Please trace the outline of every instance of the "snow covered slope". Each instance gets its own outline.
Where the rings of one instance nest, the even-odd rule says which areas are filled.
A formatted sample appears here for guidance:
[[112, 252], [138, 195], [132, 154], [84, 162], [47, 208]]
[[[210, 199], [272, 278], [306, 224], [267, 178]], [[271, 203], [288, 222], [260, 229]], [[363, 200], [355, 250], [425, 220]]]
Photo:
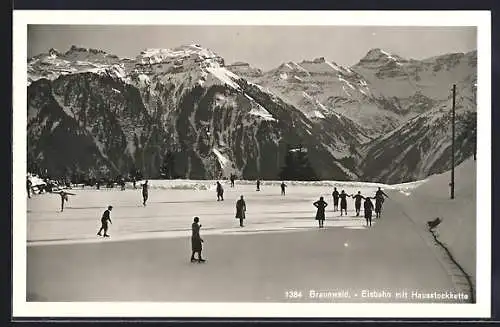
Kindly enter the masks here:
[[[433, 174], [439, 173], [451, 169], [451, 138], [452, 102], [450, 98], [438, 106], [411, 119], [397, 128], [366, 145], [362, 151], [363, 160], [360, 168], [364, 175], [364, 180], [383, 181], [389, 183], [394, 183], [418, 180]], [[471, 129], [476, 125], [477, 116], [475, 111], [475, 107], [469, 98], [459, 93], [456, 102], [455, 160], [457, 164], [461, 162], [472, 155], [474, 150], [474, 139], [475, 131]]]
[[490, 217], [476, 217], [476, 161], [469, 157], [460, 165], [455, 168], [455, 199], [451, 200], [449, 184], [450, 180], [450, 172], [429, 176], [421, 185], [410, 191], [409, 196], [401, 193], [392, 195], [393, 201], [398, 202], [411, 219], [416, 222], [417, 226], [423, 230], [427, 230], [427, 222], [439, 217], [443, 220], [436, 229], [440, 241], [444, 243], [458, 262], [475, 281], [476, 271], [476, 219], [490, 219]]
[[473, 136], [466, 125], [475, 120], [475, 102], [471, 91], [476, 79], [476, 52], [464, 54], [449, 54], [420, 61], [405, 59], [380, 49], [373, 49], [353, 67], [343, 67], [323, 58], [284, 63], [277, 68], [265, 73], [241, 61], [226, 66], [223, 58], [211, 50], [192, 44], [170, 49], [146, 49], [133, 58], [121, 58], [103, 51], [73, 46], [63, 53], [53, 49], [28, 60], [28, 160], [30, 164], [45, 168], [53, 175], [65, 175], [75, 171], [96, 174], [125, 174], [132, 169], [140, 169], [149, 177], [159, 176], [168, 154], [173, 154], [175, 165], [170, 177], [215, 178], [233, 172], [245, 178], [277, 179], [288, 146], [301, 145], [307, 149], [316, 174], [322, 179], [355, 180], [359, 179], [396, 183], [421, 179], [449, 168], [446, 152], [449, 146], [449, 133], [442, 126], [447, 124], [451, 82], [458, 86], [458, 126], [457, 163], [470, 155], [473, 147]]
[[[96, 174], [125, 174], [132, 169], [140, 169], [148, 176], [158, 176], [167, 153], [172, 153], [175, 161], [174, 177], [199, 178], [215, 178], [232, 171], [245, 178], [276, 178], [281, 168], [287, 145], [301, 145], [308, 149], [313, 166], [320, 178], [350, 179], [358, 177], [352, 162], [340, 162], [346, 155], [346, 144], [359, 144], [356, 128], [334, 131], [325, 132], [295, 108], [259, 86], [254, 85], [227, 69], [222, 58], [212, 51], [193, 44], [171, 49], [145, 49], [135, 59], [119, 58], [98, 50], [73, 47], [63, 54], [53, 50], [30, 59], [28, 65], [28, 161], [47, 168], [50, 174], [59, 175], [74, 171], [81, 171]], [[335, 138], [341, 132], [343, 138]]]
[[339, 114], [357, 123], [369, 137], [375, 137], [389, 131], [417, 115], [428, 111], [437, 106], [448, 97], [452, 83], [459, 84], [470, 98], [476, 74], [477, 52], [447, 54], [422, 60], [405, 59], [395, 54], [391, 54], [381, 49], [372, 49], [353, 67], [344, 67], [322, 57], [311, 60], [304, 60], [300, 62], [287, 62], [268, 72], [248, 76], [249, 79], [269, 89], [304, 112], [308, 117], [321, 118]]

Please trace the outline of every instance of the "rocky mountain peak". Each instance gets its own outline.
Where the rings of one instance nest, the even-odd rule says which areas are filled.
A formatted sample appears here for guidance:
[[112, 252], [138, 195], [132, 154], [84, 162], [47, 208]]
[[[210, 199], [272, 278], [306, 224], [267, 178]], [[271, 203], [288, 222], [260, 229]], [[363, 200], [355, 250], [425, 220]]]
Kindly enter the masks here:
[[51, 48], [48, 52], [50, 56], [59, 56], [60, 54], [60, 53], [57, 49]]
[[391, 62], [406, 62], [406, 60], [399, 56], [394, 54], [392, 54], [379, 48], [376, 48], [369, 50], [365, 56], [361, 59], [359, 63], [376, 63], [385, 64]]
[[91, 48], [87, 48], [81, 47], [74, 45], [72, 45], [69, 50], [64, 54], [67, 55], [74, 53], [81, 53], [100, 54], [106, 54], [106, 52], [102, 50]]
[[155, 48], [149, 48], [142, 51], [136, 58], [137, 62], [141, 64], [149, 64], [170, 63], [174, 61], [178, 62], [179, 64], [185, 61], [190, 61], [199, 63], [203, 62], [209, 65], [217, 64], [224, 67], [224, 62], [223, 58], [211, 50], [204, 48], [197, 44], [192, 44], [190, 45], [182, 45], [176, 48], [171, 49]]
[[313, 61], [313, 63], [322, 63], [326, 62], [326, 61], [324, 57], [318, 57], [320, 58], [315, 58]]

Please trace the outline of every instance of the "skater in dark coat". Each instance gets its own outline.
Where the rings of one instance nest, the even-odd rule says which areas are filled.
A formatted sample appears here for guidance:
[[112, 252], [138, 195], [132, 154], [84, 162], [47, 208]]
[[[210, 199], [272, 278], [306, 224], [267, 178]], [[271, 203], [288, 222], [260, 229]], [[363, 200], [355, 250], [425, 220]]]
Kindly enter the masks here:
[[235, 183], [235, 176], [236, 175], [232, 174], [230, 176], [231, 187], [234, 187]]
[[[194, 221], [192, 224], [192, 238], [191, 236], [192, 251], [191, 262], [204, 262], [207, 260], [202, 259], [202, 246], [203, 240], [200, 236], [200, 230], [202, 226], [202, 225], [197, 223], [199, 223], [199, 219], [198, 217], [194, 217]], [[198, 253], [198, 258], [196, 261], [195, 257], [195, 253]]]
[[388, 198], [389, 198], [388, 195], [383, 192], [380, 187], [379, 187], [375, 194], [375, 198], [374, 196], [375, 202], [375, 208], [376, 218], [380, 218], [381, 216], [382, 204], [383, 206], [384, 200], [385, 202], [384, 196]]
[[281, 188], [281, 195], [284, 196], [285, 194], [285, 189], [287, 186], [283, 181], [280, 186]]
[[63, 212], [64, 207], [64, 203], [67, 202], [68, 202], [68, 195], [75, 195], [75, 194], [63, 191], [58, 192], [58, 193], [61, 197], [61, 210], [59, 211]]
[[351, 195], [355, 200], [355, 206], [356, 216], [359, 216], [360, 212], [361, 204], [361, 200], [364, 199], [365, 199], [365, 197], [361, 195], [360, 191], [357, 191], [359, 192], [355, 195]]
[[224, 190], [220, 182], [217, 181], [216, 194], [217, 192], [217, 201], [222, 201], [224, 200], [223, 196]]
[[143, 206], [146, 206], [146, 203], [148, 199], [148, 188], [149, 190], [148, 180], [146, 180], [144, 184], [140, 185], [142, 186]]
[[336, 188], [337, 187], [334, 187], [334, 191], [332, 193], [333, 200], [334, 212], [337, 211], [338, 211], [339, 197], [339, 193]]
[[98, 232], [97, 235], [100, 236], [102, 235], [101, 232], [104, 231], [104, 233], [103, 237], [109, 237], [108, 233], [107, 235], [108, 225], [108, 220], [112, 225], [112, 222], [110, 218], [110, 212], [111, 212], [113, 207], [112, 206], [108, 206], [108, 209], [104, 211], [104, 212], [101, 219], [101, 227]]
[[377, 219], [381, 217], [381, 213], [383, 200], [380, 200], [376, 199], [375, 202], [375, 210], [374, 208], [376, 216]]
[[369, 197], [367, 197], [365, 198], [364, 207], [364, 213], [366, 221], [367, 226], [371, 226], [372, 218], [373, 203], [371, 201]]
[[319, 226], [319, 228], [323, 228], [324, 227], [325, 213], [325, 208], [326, 208], [328, 204], [325, 202], [323, 197], [320, 197], [320, 199], [312, 204], [317, 208], [316, 218], [314, 219], [318, 220]]
[[242, 194], [240, 198], [237, 202], [236, 205], [236, 213], [235, 218], [239, 219], [240, 223], [240, 227], [244, 227], [243, 222], [243, 220], [247, 217], [245, 216], [246, 208], [246, 204], [244, 200], [243, 195]]
[[340, 208], [341, 214], [340, 216], [344, 215], [343, 214], [344, 211], [346, 216], [347, 214], [347, 198], [348, 194], [345, 193], [344, 190], [342, 190], [339, 196], [340, 200], [340, 204], [341, 210]]
[[32, 183], [28, 177], [26, 181], [26, 186], [28, 198], [31, 198], [31, 193]]
[[261, 183], [259, 179], [258, 178], [256, 185], [256, 191], [260, 191], [260, 185]]

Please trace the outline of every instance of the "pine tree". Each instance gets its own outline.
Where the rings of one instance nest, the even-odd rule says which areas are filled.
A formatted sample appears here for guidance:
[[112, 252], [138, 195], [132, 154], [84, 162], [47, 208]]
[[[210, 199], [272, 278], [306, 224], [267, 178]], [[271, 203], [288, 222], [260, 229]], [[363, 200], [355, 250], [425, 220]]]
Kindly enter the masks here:
[[300, 181], [316, 180], [318, 179], [316, 174], [310, 163], [307, 150], [300, 145], [298, 147], [293, 149], [289, 146], [287, 146], [287, 152], [285, 158], [285, 162], [279, 175], [281, 180], [302, 180]]
[[173, 153], [169, 151], [168, 151], [165, 156], [163, 160], [163, 163], [161, 167], [160, 173], [163, 178], [171, 179], [175, 177], [175, 157]]

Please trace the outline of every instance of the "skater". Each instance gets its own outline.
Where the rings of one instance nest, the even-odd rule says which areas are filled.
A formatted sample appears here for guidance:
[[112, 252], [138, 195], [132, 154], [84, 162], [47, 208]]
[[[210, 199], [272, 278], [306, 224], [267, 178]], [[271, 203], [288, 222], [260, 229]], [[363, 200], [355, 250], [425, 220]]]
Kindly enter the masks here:
[[241, 195], [240, 199], [237, 201], [236, 206], [236, 213], [235, 218], [239, 219], [240, 223], [240, 227], [244, 227], [243, 222], [244, 218], [245, 220], [246, 205], [243, 195]]
[[345, 212], [346, 217], [347, 215], [347, 199], [348, 194], [345, 193], [344, 190], [342, 190], [339, 196], [340, 200], [340, 204], [341, 210], [340, 208], [341, 214], [340, 216], [343, 216], [343, 212]]
[[377, 219], [381, 218], [382, 205], [384, 201], [385, 200], [381, 199], [374, 198], [375, 200], [375, 207], [374, 209], [376, 216]]
[[99, 190], [100, 188], [101, 181], [99, 180], [97, 180], [96, 183], [96, 189]]
[[136, 179], [134, 176], [132, 179], [133, 184], [133, 188], [136, 189]]
[[236, 175], [232, 174], [230, 176], [231, 187], [234, 187], [235, 183], [235, 176]]
[[260, 179], [258, 179], [256, 185], [256, 191], [260, 191], [260, 183], [261, 185]]
[[284, 196], [285, 194], [285, 189], [287, 186], [282, 180], [281, 187], [281, 195]]
[[389, 198], [387, 194], [382, 191], [380, 187], [379, 187], [375, 194], [375, 199], [380, 198], [382, 202], [384, 202], [384, 198], [383, 198], [384, 196], [388, 198]]
[[68, 195], [74, 195], [76, 194], [66, 192], [64, 191], [59, 191], [58, 193], [61, 197], [61, 210], [59, 211], [63, 212], [64, 208], [64, 203], [67, 202], [68, 202]]
[[364, 199], [365, 199], [365, 197], [361, 195], [360, 191], [357, 191], [359, 192], [355, 195], [351, 195], [355, 200], [355, 206], [356, 216], [359, 216], [360, 212], [361, 204], [361, 200]]
[[[192, 224], [192, 235], [191, 239], [192, 247], [192, 251], [191, 262], [204, 262], [207, 260], [202, 259], [202, 246], [203, 240], [200, 236], [200, 229], [202, 225], [197, 223], [199, 223], [199, 217], [194, 217], [194, 221]], [[198, 253], [198, 258], [196, 261], [195, 257], [195, 253]]]
[[146, 180], [144, 184], [141, 184], [142, 188], [143, 202], [143, 206], [146, 206], [146, 203], [148, 199], [148, 190], [149, 186], [148, 184], [148, 180]]
[[364, 213], [366, 221], [367, 226], [369, 226], [371, 227], [372, 220], [372, 216], [373, 204], [370, 199], [370, 197], [366, 197], [365, 199], [364, 206]]
[[337, 191], [336, 187], [334, 187], [334, 191], [332, 193], [334, 208], [334, 212], [337, 211], [338, 211], [339, 196], [339, 192]]
[[224, 201], [223, 195], [224, 191], [224, 190], [222, 186], [219, 181], [217, 181], [217, 185], [216, 189], [217, 195], [217, 201]]
[[122, 176], [120, 179], [120, 184], [122, 192], [123, 191], [125, 190], [125, 180]]
[[26, 181], [26, 186], [28, 198], [31, 198], [31, 193], [32, 183], [28, 177]]
[[318, 220], [319, 226], [319, 228], [323, 228], [324, 227], [325, 213], [325, 208], [326, 208], [328, 204], [325, 202], [323, 197], [320, 197], [320, 199], [312, 204], [317, 208], [316, 218], [314, 219]]
[[111, 212], [113, 207], [110, 205], [104, 212], [101, 219], [101, 227], [98, 232], [97, 234], [98, 236], [102, 236], [101, 232], [104, 231], [104, 233], [103, 237], [109, 237], [108, 233], [107, 235], [108, 225], [108, 220], [112, 225], [112, 222], [110, 218], [110, 212]]
[[383, 192], [380, 187], [379, 187], [375, 194], [375, 198], [374, 196], [375, 202], [375, 208], [376, 218], [380, 218], [381, 216], [381, 212], [383, 203], [385, 199], [384, 200], [384, 196], [388, 198], [389, 198], [388, 195]]

